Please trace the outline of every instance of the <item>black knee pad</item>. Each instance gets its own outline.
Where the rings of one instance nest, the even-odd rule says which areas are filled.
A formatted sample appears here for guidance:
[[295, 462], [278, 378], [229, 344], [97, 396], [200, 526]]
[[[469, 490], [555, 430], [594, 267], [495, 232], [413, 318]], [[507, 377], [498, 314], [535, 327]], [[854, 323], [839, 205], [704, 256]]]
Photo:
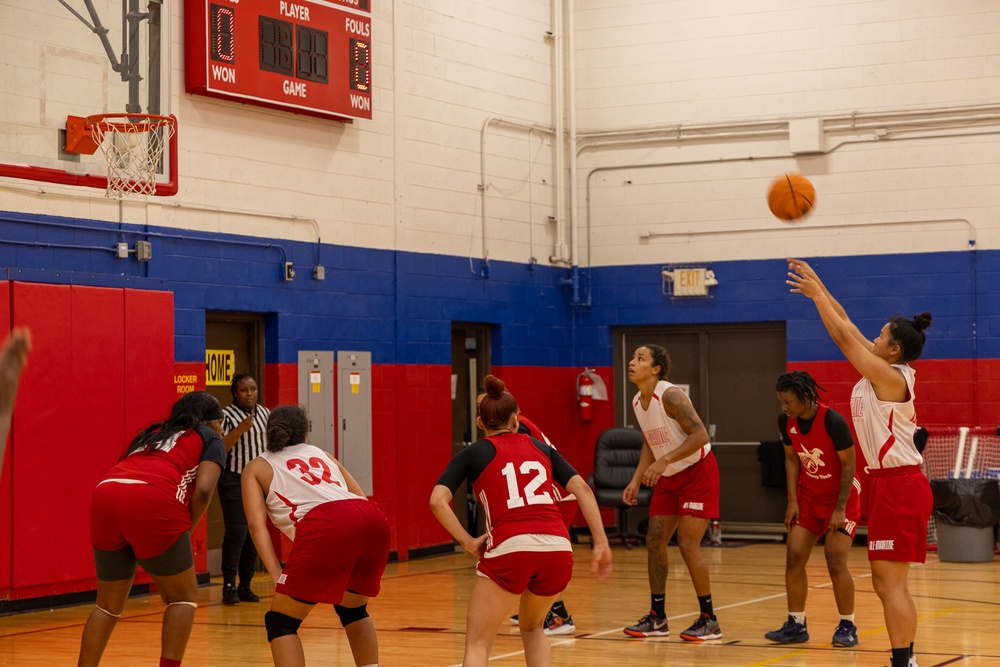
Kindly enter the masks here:
[[265, 613], [264, 621], [269, 643], [275, 639], [284, 636], [297, 634], [298, 629], [303, 621], [279, 612], [269, 611]]
[[334, 609], [339, 617], [341, 622], [344, 627], [352, 623], [369, 617], [367, 610], [367, 603], [356, 607], [347, 607], [334, 604]]

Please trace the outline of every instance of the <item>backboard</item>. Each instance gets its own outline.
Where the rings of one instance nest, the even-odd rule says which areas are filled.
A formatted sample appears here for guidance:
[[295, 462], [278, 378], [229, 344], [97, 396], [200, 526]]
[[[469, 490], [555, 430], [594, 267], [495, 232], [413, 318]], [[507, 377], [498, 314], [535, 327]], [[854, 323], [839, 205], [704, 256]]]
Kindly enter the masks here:
[[[100, 151], [92, 155], [65, 152], [65, 131], [68, 115], [86, 117], [94, 114], [131, 112], [165, 115], [171, 114], [169, 90], [171, 9], [176, 3], [139, 0], [60, 0], [51, 3], [34, 0], [4, 0], [0, 5], [0, 177], [105, 189], [107, 182], [107, 165]], [[164, 151], [162, 163], [156, 174], [156, 195], [169, 195], [177, 193], [176, 134]]]

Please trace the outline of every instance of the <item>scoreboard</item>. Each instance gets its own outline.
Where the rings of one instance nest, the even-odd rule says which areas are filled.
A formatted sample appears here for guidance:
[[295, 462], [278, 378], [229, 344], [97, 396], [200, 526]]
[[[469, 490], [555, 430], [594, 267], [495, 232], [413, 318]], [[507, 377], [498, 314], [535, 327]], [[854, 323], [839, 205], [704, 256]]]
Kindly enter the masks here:
[[185, 86], [187, 92], [337, 120], [368, 119], [372, 118], [371, 29], [370, 0], [185, 0]]

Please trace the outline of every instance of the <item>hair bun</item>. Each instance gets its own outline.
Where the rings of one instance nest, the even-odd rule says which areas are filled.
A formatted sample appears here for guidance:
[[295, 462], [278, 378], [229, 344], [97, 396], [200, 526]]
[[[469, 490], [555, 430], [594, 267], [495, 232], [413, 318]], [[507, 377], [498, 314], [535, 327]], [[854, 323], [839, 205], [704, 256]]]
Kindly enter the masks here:
[[932, 319], [932, 314], [928, 312], [924, 312], [914, 316], [913, 320], [915, 327], [918, 331], [922, 331], [926, 329], [931, 325]]
[[502, 395], [506, 388], [504, 382], [491, 374], [484, 377], [484, 389], [486, 394], [492, 398], [497, 398]]

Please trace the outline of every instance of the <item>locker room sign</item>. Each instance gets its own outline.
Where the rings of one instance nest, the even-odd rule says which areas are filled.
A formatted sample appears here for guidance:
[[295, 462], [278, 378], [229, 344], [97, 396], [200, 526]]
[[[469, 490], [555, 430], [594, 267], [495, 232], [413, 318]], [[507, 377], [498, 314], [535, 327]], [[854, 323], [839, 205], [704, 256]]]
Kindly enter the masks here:
[[232, 350], [206, 350], [206, 386], [229, 386], [234, 375], [235, 361], [235, 352]]

